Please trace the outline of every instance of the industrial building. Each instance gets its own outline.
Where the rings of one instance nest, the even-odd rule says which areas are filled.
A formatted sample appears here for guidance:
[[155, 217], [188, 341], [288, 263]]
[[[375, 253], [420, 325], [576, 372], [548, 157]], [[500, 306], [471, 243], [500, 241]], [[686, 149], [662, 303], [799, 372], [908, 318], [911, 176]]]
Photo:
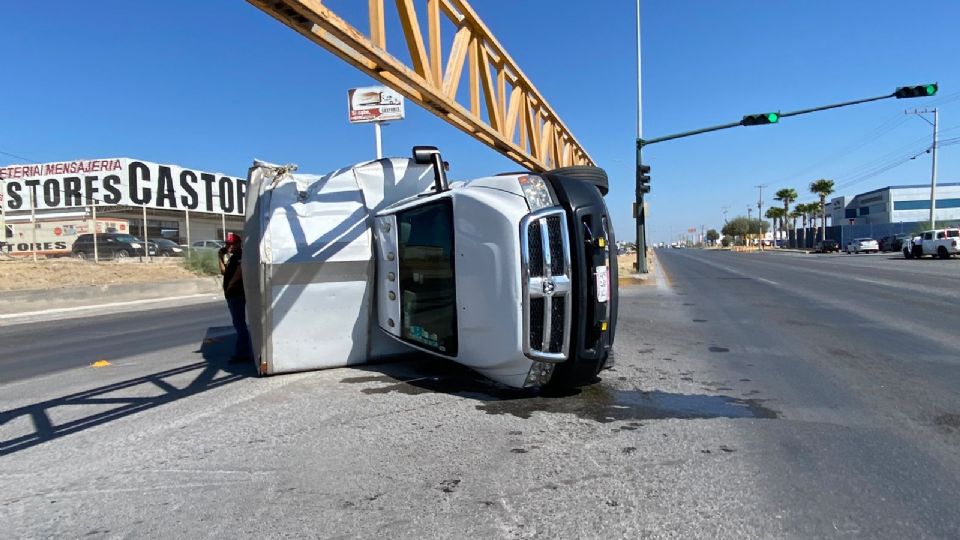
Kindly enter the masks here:
[[[850, 197], [836, 197], [832, 199], [829, 208], [832, 225], [873, 225], [928, 222], [930, 217], [931, 200], [929, 183], [924, 185], [910, 185], [888, 186]], [[935, 218], [938, 223], [960, 221], [960, 183], [943, 183], [937, 185]]]

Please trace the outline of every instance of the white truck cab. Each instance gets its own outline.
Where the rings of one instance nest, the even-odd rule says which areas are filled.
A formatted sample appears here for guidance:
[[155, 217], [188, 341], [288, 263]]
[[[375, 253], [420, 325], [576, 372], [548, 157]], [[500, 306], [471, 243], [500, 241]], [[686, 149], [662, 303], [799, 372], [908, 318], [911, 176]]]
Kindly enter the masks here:
[[[600, 190], [605, 188], [605, 173], [596, 168], [571, 168], [544, 174], [518, 173], [448, 183], [438, 150], [431, 147], [415, 147], [414, 160], [419, 164], [432, 163], [436, 181], [432, 190], [400, 201], [376, 213], [377, 314], [380, 328], [389, 335], [411, 347], [460, 363], [508, 386], [576, 385], [591, 382], [601, 368], [608, 367], [616, 322], [616, 251], [611, 222]], [[604, 183], [599, 187], [583, 176], [599, 174]]]
[[926, 255], [934, 256], [944, 259], [957, 255], [960, 251], [960, 229], [954, 228], [949, 228], [945, 229], [937, 229], [925, 231], [914, 237], [910, 244], [904, 246], [903, 251], [905, 258], [921, 258]]

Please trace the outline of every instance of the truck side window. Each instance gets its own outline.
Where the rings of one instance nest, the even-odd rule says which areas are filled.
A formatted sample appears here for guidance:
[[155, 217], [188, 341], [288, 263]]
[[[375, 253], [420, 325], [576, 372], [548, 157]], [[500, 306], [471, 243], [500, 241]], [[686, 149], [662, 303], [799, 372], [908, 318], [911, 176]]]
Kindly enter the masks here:
[[399, 278], [401, 309], [401, 338], [424, 348], [436, 351], [448, 356], [457, 356], [456, 288], [454, 266], [454, 235], [451, 199], [443, 199], [438, 201], [404, 211], [397, 215], [398, 228]]

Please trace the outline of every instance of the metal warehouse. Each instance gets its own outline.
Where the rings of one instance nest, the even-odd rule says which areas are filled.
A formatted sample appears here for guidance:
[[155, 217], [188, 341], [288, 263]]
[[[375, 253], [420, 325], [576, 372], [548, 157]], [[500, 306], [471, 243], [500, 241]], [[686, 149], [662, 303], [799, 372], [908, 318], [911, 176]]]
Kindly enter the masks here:
[[[912, 185], [888, 186], [851, 197], [848, 202], [846, 197], [837, 197], [832, 199], [829, 209], [833, 225], [869, 225], [919, 223], [930, 221], [931, 189], [929, 184]], [[935, 217], [938, 224], [960, 221], [960, 183], [943, 183], [936, 186], [936, 200]]]

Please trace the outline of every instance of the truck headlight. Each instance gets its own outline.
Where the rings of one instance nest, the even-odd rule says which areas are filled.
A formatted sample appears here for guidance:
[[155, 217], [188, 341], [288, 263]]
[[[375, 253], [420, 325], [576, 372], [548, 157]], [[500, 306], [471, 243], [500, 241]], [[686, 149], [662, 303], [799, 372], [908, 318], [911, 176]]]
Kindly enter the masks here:
[[141, 244], [137, 243], [130, 243], [131, 247], [135, 249], [138, 249], [142, 247]]
[[555, 204], [548, 185], [543, 178], [533, 175], [523, 175], [518, 178], [519, 184], [523, 192], [531, 211], [535, 211], [554, 206]]

